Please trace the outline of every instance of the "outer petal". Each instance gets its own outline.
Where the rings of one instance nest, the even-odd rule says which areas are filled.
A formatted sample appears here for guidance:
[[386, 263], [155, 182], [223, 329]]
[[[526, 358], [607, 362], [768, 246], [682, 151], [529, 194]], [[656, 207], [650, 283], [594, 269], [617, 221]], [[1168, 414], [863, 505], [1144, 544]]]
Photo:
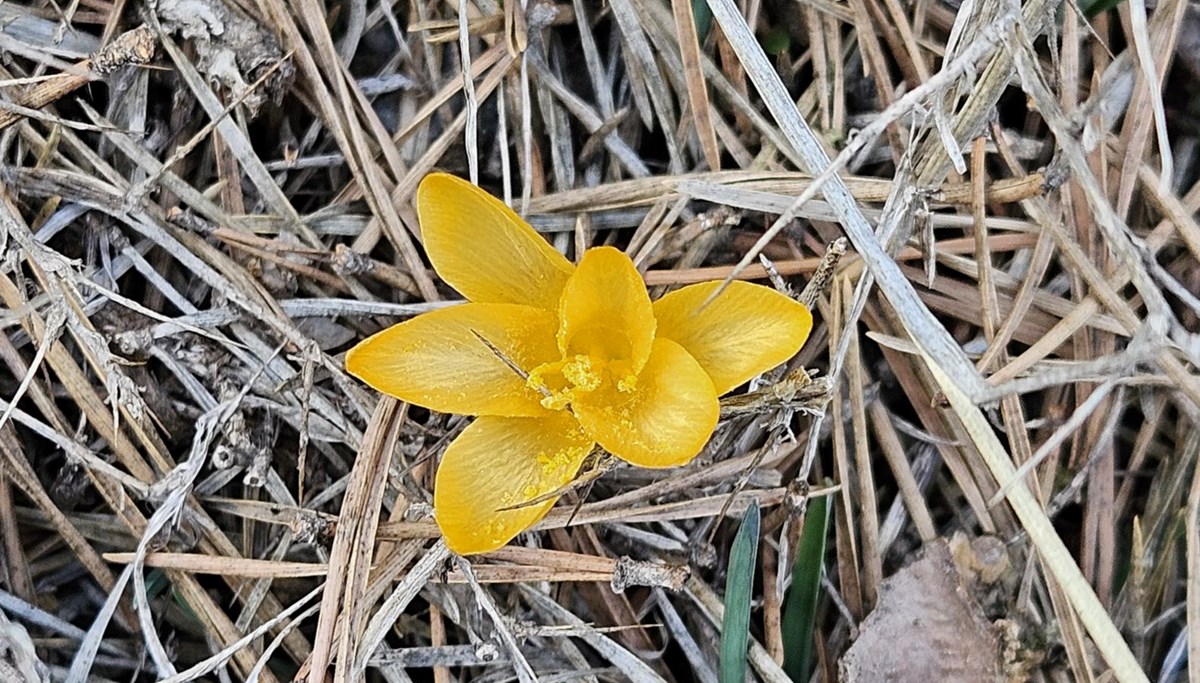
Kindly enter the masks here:
[[679, 343], [694, 357], [711, 377], [718, 395], [724, 394], [753, 377], [789, 359], [803, 346], [812, 328], [812, 315], [804, 305], [767, 287], [738, 281], [732, 283], [715, 299], [705, 307], [700, 307], [719, 286], [719, 282], [700, 283], [671, 292], [654, 303], [654, 312], [658, 322], [657, 334]]
[[519, 368], [526, 370], [558, 358], [555, 336], [556, 320], [551, 312], [529, 306], [468, 303], [426, 313], [375, 334], [350, 350], [346, 360], [347, 370], [381, 392], [441, 412], [481, 415], [529, 416], [546, 414], [539, 402], [541, 394], [526, 386], [526, 382], [478, 337], [484, 337]]
[[558, 498], [509, 510], [503, 510], [557, 490], [571, 481], [593, 445], [570, 414], [560, 411], [541, 418], [481, 417], [473, 423], [447, 448], [436, 476], [434, 499], [436, 518], [450, 548], [460, 554], [482, 553], [499, 548], [541, 519]]
[[434, 268], [445, 281], [473, 302], [526, 304], [555, 311], [564, 285], [575, 267], [505, 204], [468, 182], [447, 174], [435, 173], [425, 176], [417, 191], [417, 207], [424, 245]]
[[644, 283], [629, 257], [613, 247], [600, 247], [586, 250], [575, 273], [568, 282], [564, 290], [560, 307], [559, 349], [564, 355], [581, 354], [599, 360], [631, 360], [634, 375], [640, 371], [650, 354], [654, 337], [655, 323], [653, 309]]
[[589, 434], [607, 450], [633, 464], [644, 467], [670, 467], [683, 464], [698, 454], [715, 429], [719, 415], [719, 401], [707, 373], [681, 346], [670, 340], [659, 338], [654, 341], [653, 352], [638, 379], [635, 391], [625, 394], [614, 389], [572, 404], [576, 415]]

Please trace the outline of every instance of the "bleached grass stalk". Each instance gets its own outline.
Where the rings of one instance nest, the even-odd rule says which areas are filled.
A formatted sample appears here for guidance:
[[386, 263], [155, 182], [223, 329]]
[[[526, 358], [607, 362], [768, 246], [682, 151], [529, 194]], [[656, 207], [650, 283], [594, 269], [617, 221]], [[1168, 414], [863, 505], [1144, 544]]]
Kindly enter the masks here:
[[1017, 479], [1017, 470], [983, 413], [958, 386], [957, 381], [938, 360], [922, 350], [925, 363], [998, 484], [1008, 491], [1006, 498], [1040, 556], [1042, 562], [1058, 583], [1102, 656], [1112, 669], [1117, 680], [1122, 683], [1148, 683], [1148, 678], [1097, 597], [1039, 503], [1025, 484]]
[[[1194, 467], [1192, 480], [1187, 499], [1185, 528], [1186, 534], [1186, 625], [1186, 641], [1189, 681], [1200, 680], [1200, 612], [1200, 467]], [[1195, 435], [1191, 439], [1193, 447], [1184, 451], [1190, 450], [1195, 461]]]
[[537, 677], [520, 650], [510, 628], [497, 608], [493, 599], [477, 581], [470, 562], [464, 558], [458, 557], [458, 564], [459, 568], [467, 579], [468, 583], [480, 606], [492, 620], [494, 629], [509, 657], [518, 680], [522, 683], [536, 683]]
[[734, 274], [750, 265], [760, 252], [795, 216], [801, 208], [821, 190], [835, 210], [847, 235], [872, 272], [913, 338], [925, 351], [949, 364], [973, 400], [980, 400], [987, 395], [987, 388], [979, 374], [944, 328], [920, 300], [914, 288], [875, 237], [873, 230], [838, 173], [867, 144], [926, 98], [942, 92], [992, 49], [1016, 22], [1016, 12], [1007, 12], [984, 30], [972, 45], [928, 81], [899, 99], [868, 126], [831, 162], [812, 130], [800, 114], [779, 77], [732, 0], [711, 0], [710, 7], [760, 94], [787, 137], [803, 158], [807, 171], [814, 175], [812, 183], [779, 218], [737, 265]]
[[1100, 405], [1117, 384], [1115, 380], [1110, 378], [1088, 396], [1087, 400], [1080, 405], [1068, 420], [1058, 427], [1055, 431], [1038, 449], [1029, 460], [1023, 463], [1016, 471], [1014, 478], [1002, 486], [989, 502], [989, 506], [995, 506], [1008, 495], [1011, 487], [1021, 481], [1038, 467], [1045, 458], [1075, 433]]
[[1151, 38], [1148, 33], [1145, 0], [1130, 0], [1129, 5], [1132, 37], [1139, 65], [1146, 85], [1154, 119], [1161, 166], [1159, 191], [1163, 194], [1169, 194], [1171, 182], [1174, 176], [1174, 158], [1166, 126], [1166, 121], [1161, 88], [1153, 55], [1151, 49]]
[[373, 615], [367, 624], [361, 639], [356, 670], [361, 672], [365, 667], [368, 660], [375, 652], [392, 627], [411, 601], [435, 573], [443, 567], [450, 554], [443, 540], [439, 539], [404, 577]]
[[[1180, 350], [1194, 364], [1200, 364], [1200, 355], [1190, 348], [1189, 335], [1174, 315], [1159, 286], [1158, 280], [1171, 277], [1155, 259], [1144, 239], [1134, 234], [1115, 212], [1095, 177], [1079, 142], [1073, 137], [1068, 119], [1042, 77], [1028, 33], [1019, 22], [1012, 33], [1004, 36], [1006, 46], [1012, 55], [1024, 89], [1035, 102], [1047, 125], [1053, 133], [1078, 185], [1081, 189], [1109, 248], [1122, 266], [1127, 268], [1132, 282], [1144, 300], [1147, 311], [1145, 323], [1156, 336], [1169, 338], [1177, 342]], [[1152, 277], [1151, 272], [1161, 274], [1160, 278]], [[1190, 396], [1199, 408], [1200, 402]]]
[[[521, 584], [517, 588], [534, 609], [554, 620], [565, 624], [567, 628], [574, 628], [577, 632], [570, 634], [585, 642], [597, 653], [617, 667], [627, 679], [636, 683], [665, 683], [665, 680], [640, 658], [578, 617], [558, 602], [529, 585]], [[570, 632], [563, 628], [564, 635]]]
[[464, 133], [470, 180], [474, 184], [478, 184], [479, 178], [478, 145], [478, 102], [471, 73], [470, 37], [468, 31], [468, 0], [460, 0], [458, 4], [458, 32], [460, 57], [462, 65], [463, 88], [466, 99], [466, 109], [467, 117]]
[[246, 383], [238, 395], [202, 416], [198, 423], [189, 458], [164, 477], [160, 484], [170, 482], [170, 492], [149, 520], [138, 544], [135, 558], [121, 575], [102, 608], [94, 620], [87, 637], [74, 658], [65, 683], [83, 683], [87, 680], [102, 638], [130, 579], [134, 582], [133, 601], [147, 648], [160, 677], [171, 677], [177, 673], [157, 634], [147, 597], [143, 567], [150, 543], [167, 524], [177, 524], [193, 485], [207, 459], [210, 447], [220, 432], [220, 428], [238, 407], [255, 382], [251, 381]]
[[[270, 630], [277, 627], [319, 596], [322, 589], [318, 587], [301, 598], [285, 609], [248, 632], [245, 636], [189, 668], [159, 681], [158, 683], [185, 683], [196, 680], [211, 673], [228, 662], [236, 652], [265, 636]], [[278, 646], [289, 631], [314, 614], [320, 604], [309, 606], [294, 620], [284, 625], [279, 633], [272, 641], [272, 647], [266, 648], [247, 678], [247, 683], [254, 683], [258, 677], [258, 672], [265, 666], [271, 652]]]

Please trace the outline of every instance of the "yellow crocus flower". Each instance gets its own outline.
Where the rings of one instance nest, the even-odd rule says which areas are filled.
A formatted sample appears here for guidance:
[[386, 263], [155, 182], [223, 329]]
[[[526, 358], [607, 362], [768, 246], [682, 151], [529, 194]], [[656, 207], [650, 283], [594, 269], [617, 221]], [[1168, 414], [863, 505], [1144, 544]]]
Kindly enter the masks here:
[[382, 393], [437, 411], [478, 416], [446, 449], [435, 477], [434, 514], [450, 548], [460, 554], [483, 553], [500, 547], [544, 517], [557, 497], [524, 505], [568, 485], [595, 444], [633, 465], [656, 468], [684, 465], [699, 453], [718, 423], [719, 396], [795, 355], [809, 335], [813, 319], [805, 306], [769, 288], [736, 281], [706, 306], [701, 306], [721, 284], [715, 281], [685, 287], [652, 302], [631, 258], [611, 246], [588, 249], [576, 267], [556, 251], [509, 207], [471, 184], [444, 173], [427, 175], [417, 190], [417, 206], [425, 249], [436, 272], [469, 302], [427, 313], [377, 333], [348, 352], [347, 370]]

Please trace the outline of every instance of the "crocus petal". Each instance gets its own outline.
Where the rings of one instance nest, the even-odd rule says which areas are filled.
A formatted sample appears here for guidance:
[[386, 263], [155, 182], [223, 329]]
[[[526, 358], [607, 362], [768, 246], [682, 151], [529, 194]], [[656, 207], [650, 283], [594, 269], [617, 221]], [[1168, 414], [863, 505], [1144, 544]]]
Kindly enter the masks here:
[[573, 265], [504, 203], [468, 182], [451, 175], [436, 173], [425, 176], [417, 190], [417, 207], [425, 249], [435, 270], [444, 280], [472, 302], [525, 304], [552, 310], [556, 310], [563, 287], [574, 269]]
[[558, 496], [530, 505], [522, 504], [560, 489], [572, 480], [593, 445], [570, 414], [562, 412], [538, 418], [481, 417], [471, 424], [448, 447], [437, 472], [434, 494], [435, 515], [449, 548], [460, 554], [482, 553], [499, 548], [541, 519], [552, 507]]
[[719, 402], [709, 376], [684, 348], [670, 340], [660, 338], [654, 340], [652, 353], [637, 380], [636, 389], [625, 394], [612, 387], [573, 404], [573, 410], [589, 435], [608, 451], [635, 465], [658, 468], [684, 464], [698, 454], [713, 432], [719, 418]]
[[602, 361], [627, 361], [631, 363], [631, 374], [636, 375], [645, 364], [650, 354], [654, 337], [655, 321], [652, 307], [644, 282], [628, 256], [611, 246], [588, 249], [564, 290], [560, 307], [559, 350], [566, 356], [579, 355]]
[[[346, 361], [347, 370], [381, 392], [418, 405], [442, 412], [478, 415], [532, 416], [546, 414], [540, 403], [541, 394], [527, 386], [525, 380], [504, 358], [524, 371], [559, 357], [555, 340], [556, 320], [551, 312], [538, 308], [511, 304], [484, 304], [469, 303], [426, 313], [375, 334], [349, 351]], [[483, 340], [497, 348], [492, 350]]]
[[802, 347], [812, 329], [812, 315], [804, 305], [767, 287], [738, 281], [732, 283], [707, 306], [701, 306], [722, 283], [709, 282], [688, 286], [668, 294], [653, 304], [658, 325], [656, 334], [674, 341], [683, 346], [699, 363], [711, 377], [718, 395], [724, 394], [753, 377], [789, 359]]

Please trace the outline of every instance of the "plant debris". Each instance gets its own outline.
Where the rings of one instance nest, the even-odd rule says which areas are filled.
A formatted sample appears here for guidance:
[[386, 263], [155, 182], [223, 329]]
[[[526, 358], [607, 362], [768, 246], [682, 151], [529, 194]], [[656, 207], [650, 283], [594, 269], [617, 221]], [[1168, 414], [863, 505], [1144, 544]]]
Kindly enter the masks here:
[[[874, 680], [902, 673], [932, 680], [1177, 680], [1200, 666], [1200, 522], [1200, 160], [1197, 10], [1186, 2], [995, 3], [660, 0], [398, 3], [200, 0], [56, 3], [0, 4], [0, 667], [0, 679], [161, 681], [554, 680], [718, 680], [723, 623], [748, 623], [746, 667], [755, 680], [786, 681], [783, 662], [800, 650], [814, 680]], [[507, 546], [464, 560], [446, 548], [431, 506], [438, 462], [470, 420], [383, 398], [344, 371], [347, 349], [395, 323], [463, 301], [430, 266], [413, 200], [419, 182], [435, 170], [466, 178], [507, 203], [572, 264], [596, 246], [625, 253], [655, 299], [690, 283], [748, 279], [803, 299], [815, 314], [810, 340], [794, 358], [729, 393], [710, 441], [686, 467], [635, 469], [591, 450], [551, 511]], [[732, 539], [752, 503], [762, 511], [751, 600], [725, 605]], [[803, 543], [806, 510], [819, 498], [830, 512], [827, 543]], [[791, 594], [817, 596], [803, 629], [783, 628], [783, 606]], [[797, 555], [797, 547], [827, 548], [824, 558]]]

